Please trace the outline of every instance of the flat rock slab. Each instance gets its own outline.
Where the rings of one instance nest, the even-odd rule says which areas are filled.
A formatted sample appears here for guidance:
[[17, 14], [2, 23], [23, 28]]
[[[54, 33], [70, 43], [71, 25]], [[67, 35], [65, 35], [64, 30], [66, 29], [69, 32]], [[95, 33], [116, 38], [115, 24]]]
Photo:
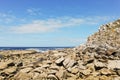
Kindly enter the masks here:
[[114, 68], [119, 69], [120, 69], [120, 60], [109, 60], [108, 63], [108, 68], [111, 69], [116, 69]]

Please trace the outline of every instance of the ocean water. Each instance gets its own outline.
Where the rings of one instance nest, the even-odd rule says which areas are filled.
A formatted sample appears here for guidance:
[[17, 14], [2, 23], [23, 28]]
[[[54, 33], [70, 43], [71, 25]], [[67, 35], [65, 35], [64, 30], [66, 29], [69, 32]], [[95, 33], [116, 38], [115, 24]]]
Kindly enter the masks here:
[[64, 49], [65, 48], [73, 48], [71, 47], [0, 47], [1, 52], [3, 50], [34, 50], [38, 52], [43, 52], [49, 50]]

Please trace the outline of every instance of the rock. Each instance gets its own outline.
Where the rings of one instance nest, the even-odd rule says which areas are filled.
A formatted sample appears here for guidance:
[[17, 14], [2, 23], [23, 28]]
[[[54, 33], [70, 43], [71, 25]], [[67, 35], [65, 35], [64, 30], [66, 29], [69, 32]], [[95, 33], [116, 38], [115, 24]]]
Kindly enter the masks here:
[[9, 62], [7, 65], [8, 67], [15, 66], [15, 63], [13, 62]]
[[40, 67], [38, 67], [32, 70], [32, 71], [40, 73], [42, 72], [42, 68]]
[[56, 75], [59, 79], [59, 80], [64, 78], [65, 74], [65, 70], [60, 69], [56, 74]]
[[117, 73], [120, 77], [120, 70], [117, 70]]
[[47, 64], [43, 64], [42, 67], [43, 68], [49, 68], [51, 66]]
[[102, 62], [100, 62], [96, 60], [94, 62], [95, 67], [98, 68], [102, 68], [106, 67], [106, 64]]
[[48, 75], [47, 78], [47, 80], [58, 80], [58, 78], [54, 75]]
[[55, 70], [59, 70], [59, 66], [53, 65], [51, 65], [50, 69]]
[[18, 64], [17, 62], [17, 67], [22, 67], [23, 65], [22, 61], [21, 63], [20, 61]]
[[57, 72], [57, 70], [51, 70], [47, 73], [50, 74], [56, 74]]
[[91, 70], [87, 69], [86, 70], [82, 70], [81, 73], [83, 73], [85, 75], [89, 75], [91, 72]]
[[66, 68], [73, 67], [77, 62], [74, 60], [70, 60], [72, 59], [68, 58], [64, 60], [63, 63], [64, 67]]
[[79, 72], [79, 69], [74, 67], [72, 68], [68, 67], [70, 68], [67, 69], [70, 73], [75, 74]]
[[55, 52], [54, 57], [62, 57], [67, 55], [68, 54], [61, 52], [57, 52], [59, 53], [56, 53]]
[[2, 76], [0, 76], [0, 80], [4, 80], [4, 77]]
[[67, 66], [66, 67], [66, 68], [73, 67], [76, 63], [76, 61], [74, 60], [70, 60]]
[[70, 58], [66, 58], [63, 63], [64, 67], [65, 65], [66, 67], [71, 59]]
[[31, 72], [30, 71], [34, 68], [28, 67], [27, 68], [21, 69], [20, 72], [25, 73]]
[[39, 79], [39, 73], [35, 72], [33, 76], [30, 76], [34, 79], [32, 80], [35, 80]]
[[104, 68], [100, 70], [100, 73], [103, 75], [111, 75], [112, 73], [113, 72], [105, 68]]
[[120, 69], [120, 60], [109, 60], [108, 63], [108, 68], [111, 69]]
[[107, 56], [108, 55], [112, 55], [116, 50], [112, 49], [110, 49], [106, 51]]
[[0, 62], [0, 70], [7, 68], [7, 64], [4, 62]]
[[18, 72], [14, 77], [14, 79], [19, 80], [30, 80], [31, 78], [32, 77], [28, 74], [22, 72]]
[[58, 59], [54, 62], [59, 65], [62, 64], [63, 60], [64, 62], [64, 58], [62, 57]]
[[17, 67], [16, 69], [16, 67], [12, 67], [8, 68], [4, 70], [3, 69], [3, 73], [7, 74], [11, 74], [15, 72], [16, 72]]
[[15, 66], [16, 65], [12, 62], [14, 61], [9, 60], [6, 62], [0, 62], [0, 70], [3, 69], [4, 69], [11, 66]]

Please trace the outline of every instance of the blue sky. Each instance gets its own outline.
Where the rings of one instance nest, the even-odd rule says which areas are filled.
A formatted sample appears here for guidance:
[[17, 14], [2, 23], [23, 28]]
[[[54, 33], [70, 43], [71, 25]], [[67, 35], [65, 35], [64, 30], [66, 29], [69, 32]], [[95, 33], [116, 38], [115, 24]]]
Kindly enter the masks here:
[[18, 46], [16, 47], [22, 46], [26, 46], [31, 47], [29, 46], [38, 47], [57, 46], [77, 46], [85, 42], [88, 36], [97, 31], [99, 27], [103, 24], [110, 22], [119, 18], [120, 16], [120, 0], [0, 0], [0, 46], [5, 46], [3, 47], [11, 46], [13, 47]]

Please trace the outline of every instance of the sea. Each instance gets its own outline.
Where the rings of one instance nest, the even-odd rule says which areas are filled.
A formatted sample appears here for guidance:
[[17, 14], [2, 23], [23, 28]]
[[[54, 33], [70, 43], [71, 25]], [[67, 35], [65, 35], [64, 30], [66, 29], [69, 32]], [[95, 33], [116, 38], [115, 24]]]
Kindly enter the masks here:
[[0, 47], [0, 51], [5, 50], [34, 50], [38, 52], [42, 52], [50, 50], [58, 50], [68, 48], [74, 48], [72, 47]]

